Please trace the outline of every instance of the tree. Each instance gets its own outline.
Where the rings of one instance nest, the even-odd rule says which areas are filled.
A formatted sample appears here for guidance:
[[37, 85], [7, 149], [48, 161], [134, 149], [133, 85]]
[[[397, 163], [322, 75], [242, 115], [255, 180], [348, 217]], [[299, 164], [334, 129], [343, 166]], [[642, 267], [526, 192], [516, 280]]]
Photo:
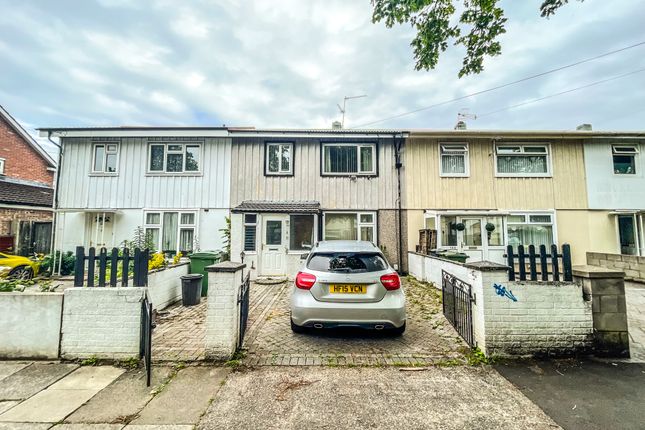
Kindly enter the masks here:
[[[447, 50], [449, 42], [454, 39], [454, 45], [464, 45], [466, 51], [459, 77], [471, 74], [477, 74], [483, 71], [483, 58], [496, 56], [501, 53], [501, 45], [498, 40], [499, 36], [506, 32], [505, 27], [507, 19], [502, 8], [498, 6], [499, 0], [463, 0], [464, 9], [455, 24], [453, 17], [455, 13], [457, 0], [371, 0], [373, 7], [373, 23], [384, 21], [389, 29], [395, 24], [409, 23], [418, 31], [411, 43], [414, 51], [415, 70], [430, 70], [436, 67], [441, 53]], [[543, 0], [540, 10], [542, 17], [549, 17], [570, 0]]]

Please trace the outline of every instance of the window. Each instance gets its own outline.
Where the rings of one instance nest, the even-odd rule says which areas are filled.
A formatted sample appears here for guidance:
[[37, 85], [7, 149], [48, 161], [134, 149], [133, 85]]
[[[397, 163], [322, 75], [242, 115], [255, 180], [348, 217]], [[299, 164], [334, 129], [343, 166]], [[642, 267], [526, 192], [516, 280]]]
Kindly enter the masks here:
[[244, 214], [244, 251], [249, 251], [253, 252], [256, 251], [256, 243], [257, 221], [257, 214]]
[[639, 152], [637, 146], [628, 146], [612, 145], [613, 168], [615, 174], [636, 174], [636, 158]]
[[545, 245], [547, 249], [554, 243], [553, 230], [553, 216], [550, 214], [514, 214], [507, 217], [508, 245], [515, 247], [522, 245], [526, 246], [533, 245], [537, 248], [541, 245]]
[[324, 272], [331, 272], [340, 271], [344, 273], [355, 273], [376, 272], [386, 270], [388, 266], [381, 255], [374, 253], [321, 253], [319, 254], [314, 254], [307, 264], [307, 268], [312, 270]]
[[311, 249], [314, 242], [314, 215], [290, 215], [290, 244], [289, 249], [294, 251], [307, 250]]
[[465, 144], [440, 144], [440, 176], [469, 176], [469, 169], [468, 146]]
[[637, 220], [635, 215], [630, 214], [628, 215], [621, 215], [617, 216], [619, 238], [621, 255], [639, 255], [638, 244], [638, 235]]
[[93, 161], [92, 172], [97, 173], [115, 173], [117, 170], [117, 166], [118, 144], [114, 143], [97, 143], [93, 145]]
[[278, 220], [266, 220], [266, 245], [282, 245], [282, 221]]
[[266, 175], [288, 175], [292, 174], [292, 159], [293, 147], [292, 143], [268, 143], [266, 147]]
[[323, 144], [323, 174], [330, 175], [371, 175], [376, 174], [376, 148], [375, 144]]
[[4, 158], [0, 158], [0, 175], [4, 175], [5, 164], [5, 160]]
[[194, 173], [200, 171], [201, 144], [195, 143], [154, 143], [149, 145], [149, 172], [154, 173]]
[[175, 253], [177, 252], [188, 253], [193, 252], [195, 239], [196, 221], [196, 214], [193, 212], [147, 212], [145, 215], [145, 231], [146, 235], [152, 243], [156, 250]]
[[456, 216], [440, 216], [441, 234], [441, 246], [457, 246], [457, 234], [456, 225], [457, 223]]
[[537, 145], [533, 144], [519, 145], [505, 145], [496, 146], [496, 171], [498, 176], [550, 176], [550, 168], [549, 149], [548, 145]]
[[376, 225], [375, 214], [371, 212], [369, 213], [326, 213], [324, 216], [324, 240], [361, 240], [376, 243]]

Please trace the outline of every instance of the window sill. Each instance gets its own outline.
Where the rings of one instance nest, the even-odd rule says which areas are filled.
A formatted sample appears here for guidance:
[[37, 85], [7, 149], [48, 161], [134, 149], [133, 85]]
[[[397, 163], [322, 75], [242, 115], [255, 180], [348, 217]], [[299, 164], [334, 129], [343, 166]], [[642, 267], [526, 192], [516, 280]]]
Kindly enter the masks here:
[[295, 175], [292, 173], [265, 173], [265, 176], [268, 177], [291, 177]]
[[191, 173], [183, 172], [146, 172], [145, 176], [148, 177], [194, 177], [203, 176], [203, 172], [189, 172]]
[[468, 178], [471, 176], [468, 174], [440, 174], [439, 176], [442, 178]]
[[504, 174], [496, 173], [495, 176], [497, 178], [551, 178], [554, 176], [553, 175], [549, 173], [545, 174]]
[[94, 177], [116, 177], [119, 175], [118, 172], [111, 173], [101, 172], [92, 172], [87, 176]]
[[378, 177], [379, 175], [375, 173], [351, 173], [347, 174], [339, 173], [322, 173], [321, 176], [324, 177], [334, 177], [353, 178], [351, 177], [358, 178], [371, 178]]

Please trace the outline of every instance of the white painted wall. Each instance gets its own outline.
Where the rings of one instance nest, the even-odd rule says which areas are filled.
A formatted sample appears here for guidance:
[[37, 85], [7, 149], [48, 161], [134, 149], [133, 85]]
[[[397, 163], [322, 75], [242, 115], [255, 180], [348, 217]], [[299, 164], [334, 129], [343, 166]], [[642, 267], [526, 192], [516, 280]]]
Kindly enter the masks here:
[[[234, 353], [237, 345], [239, 332], [239, 315], [238, 300], [241, 284], [241, 276], [244, 271], [240, 269], [233, 272], [208, 272], [208, 295], [205, 337], [205, 349], [207, 358], [218, 360], [229, 360]], [[236, 263], [228, 263], [232, 266]]]
[[153, 309], [162, 310], [174, 303], [182, 299], [182, 295], [181, 276], [188, 274], [189, 270], [189, 263], [180, 263], [182, 264], [148, 273], [148, 296], [153, 306]]
[[67, 288], [64, 293], [64, 305], [62, 327], [61, 350], [61, 357], [67, 359], [86, 358], [92, 356], [110, 359], [121, 359], [138, 356], [139, 348], [141, 324], [142, 302], [146, 293], [146, 288], [132, 287], [120, 288], [80, 288]]
[[613, 173], [612, 144], [623, 144], [638, 143], [638, 141], [631, 140], [627, 141], [614, 141], [604, 140], [602, 141], [585, 141], [584, 150], [585, 166], [587, 182], [587, 189], [590, 209], [645, 209], [645, 142], [639, 142], [640, 153], [637, 157], [636, 164], [636, 175], [617, 175]]
[[63, 293], [39, 293], [13, 292], [11, 293], [0, 293], [0, 358], [7, 359], [27, 358], [34, 359], [54, 359], [58, 357], [58, 352], [61, 324], [61, 315], [63, 303]]

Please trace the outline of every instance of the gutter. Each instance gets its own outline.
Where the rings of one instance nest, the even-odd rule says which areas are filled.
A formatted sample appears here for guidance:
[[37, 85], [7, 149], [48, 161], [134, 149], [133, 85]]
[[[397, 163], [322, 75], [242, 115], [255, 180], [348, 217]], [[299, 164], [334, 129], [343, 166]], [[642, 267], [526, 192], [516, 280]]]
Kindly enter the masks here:
[[[53, 211], [52, 229], [51, 238], [51, 252], [53, 255], [53, 261], [55, 262], [56, 253], [55, 244], [56, 234], [55, 234], [57, 225], [58, 215], [57, 211], [58, 205], [58, 186], [60, 178], [61, 166], [63, 155], [63, 145], [55, 142], [51, 139], [52, 131], [47, 131], [47, 140], [54, 145], [59, 148], [58, 161], [56, 168], [56, 174], [53, 186], [54, 195], [52, 211]], [[62, 249], [61, 251], [61, 257], [59, 260], [58, 274], [60, 274], [60, 269], [62, 262]], [[52, 266], [52, 275], [56, 269]]]

